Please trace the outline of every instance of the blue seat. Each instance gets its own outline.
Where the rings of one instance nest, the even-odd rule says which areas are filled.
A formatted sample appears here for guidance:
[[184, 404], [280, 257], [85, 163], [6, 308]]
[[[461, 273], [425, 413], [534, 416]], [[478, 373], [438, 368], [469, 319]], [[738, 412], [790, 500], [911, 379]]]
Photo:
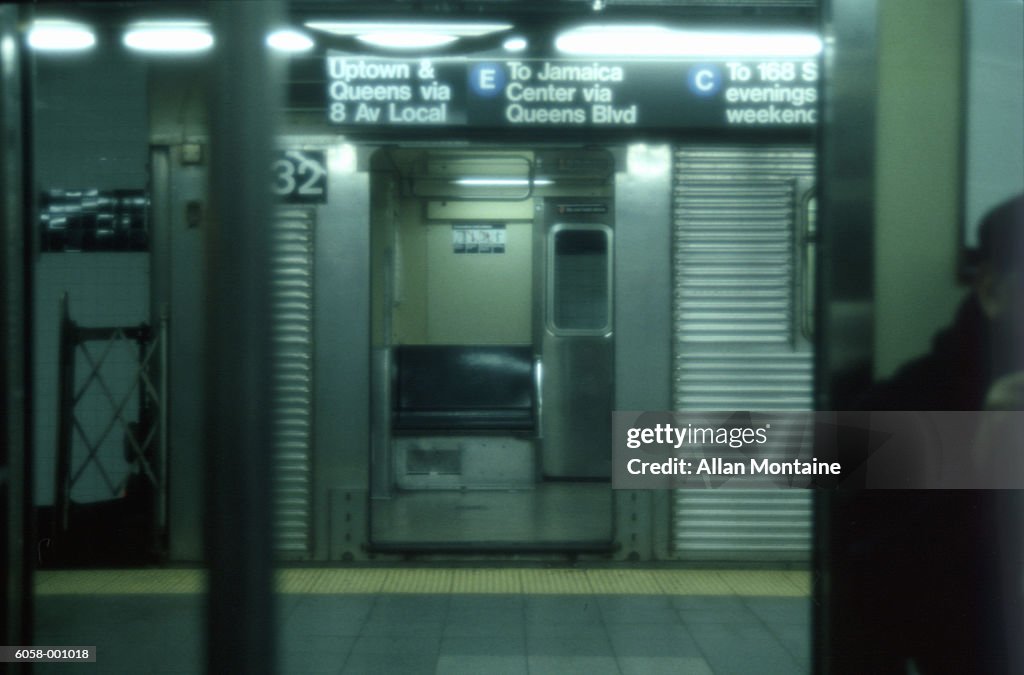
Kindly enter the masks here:
[[532, 346], [405, 345], [394, 348], [392, 402], [392, 428], [397, 431], [461, 432], [477, 431], [531, 432], [535, 429], [533, 365]]

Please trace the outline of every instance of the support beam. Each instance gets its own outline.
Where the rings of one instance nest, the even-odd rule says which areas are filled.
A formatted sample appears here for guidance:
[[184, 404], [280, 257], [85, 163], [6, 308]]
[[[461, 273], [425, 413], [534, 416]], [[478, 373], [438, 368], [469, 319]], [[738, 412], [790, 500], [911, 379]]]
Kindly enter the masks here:
[[275, 671], [270, 427], [267, 412], [271, 407], [269, 277], [271, 197], [269, 193], [269, 170], [278, 90], [264, 41], [277, 5], [272, 2], [212, 3], [213, 25], [217, 43], [210, 59], [211, 167], [210, 196], [214, 208], [205, 241], [206, 319], [205, 454], [207, 458], [206, 486], [206, 558], [209, 570], [207, 668], [210, 673], [270, 673]]

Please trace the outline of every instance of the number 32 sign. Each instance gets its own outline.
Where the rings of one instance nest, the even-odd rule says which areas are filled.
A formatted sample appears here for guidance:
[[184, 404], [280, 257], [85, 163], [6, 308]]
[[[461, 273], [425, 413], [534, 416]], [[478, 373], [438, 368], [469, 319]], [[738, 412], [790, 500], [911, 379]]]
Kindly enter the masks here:
[[272, 193], [286, 203], [327, 203], [327, 184], [326, 153], [322, 151], [287, 150], [277, 152], [272, 165]]

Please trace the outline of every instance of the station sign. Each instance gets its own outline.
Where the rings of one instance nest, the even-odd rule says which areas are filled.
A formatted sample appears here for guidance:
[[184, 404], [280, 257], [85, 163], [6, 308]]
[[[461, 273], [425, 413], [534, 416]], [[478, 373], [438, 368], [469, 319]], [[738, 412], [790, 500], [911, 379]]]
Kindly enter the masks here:
[[281, 203], [296, 204], [315, 204], [327, 202], [327, 172], [326, 153], [322, 151], [298, 150], [281, 150], [275, 152], [271, 166], [272, 177], [271, 188], [272, 193]]
[[327, 117], [330, 124], [345, 127], [408, 126], [488, 128], [588, 128], [687, 129], [812, 128], [817, 122], [819, 66], [816, 59], [790, 59], [699, 61], [536, 59], [489, 60], [458, 58], [403, 60], [366, 57], [333, 51], [326, 56]]

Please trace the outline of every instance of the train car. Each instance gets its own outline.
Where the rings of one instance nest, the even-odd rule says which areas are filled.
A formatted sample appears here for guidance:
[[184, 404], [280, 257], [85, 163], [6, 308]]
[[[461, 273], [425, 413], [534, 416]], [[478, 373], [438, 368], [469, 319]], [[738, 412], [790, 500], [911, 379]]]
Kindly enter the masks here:
[[[583, 44], [581, 53], [510, 53], [501, 43], [453, 55], [430, 56], [326, 47], [290, 63], [290, 92], [272, 171], [275, 192], [274, 325], [282, 399], [271, 413], [277, 431], [275, 512], [281, 555], [296, 560], [367, 560], [409, 555], [808, 563], [810, 547], [810, 493], [679, 490], [667, 495], [611, 490], [611, 411], [616, 410], [807, 410], [812, 407], [815, 149], [820, 41], [805, 22], [764, 30], [732, 26], [725, 38], [750, 39], [740, 57], [607, 54]], [[170, 334], [169, 556], [174, 561], [199, 557], [200, 530], [193, 489], [201, 467], [197, 352], [202, 330], [200, 268], [184, 262], [202, 258], [204, 215], [217, 195], [206, 192], [205, 137], [158, 110], [151, 123], [154, 204], [153, 309], [167, 308]], [[195, 93], [173, 72], [154, 79], [154, 90], [170, 115], [195, 105]], [[344, 34], [344, 21], [321, 29]]]

